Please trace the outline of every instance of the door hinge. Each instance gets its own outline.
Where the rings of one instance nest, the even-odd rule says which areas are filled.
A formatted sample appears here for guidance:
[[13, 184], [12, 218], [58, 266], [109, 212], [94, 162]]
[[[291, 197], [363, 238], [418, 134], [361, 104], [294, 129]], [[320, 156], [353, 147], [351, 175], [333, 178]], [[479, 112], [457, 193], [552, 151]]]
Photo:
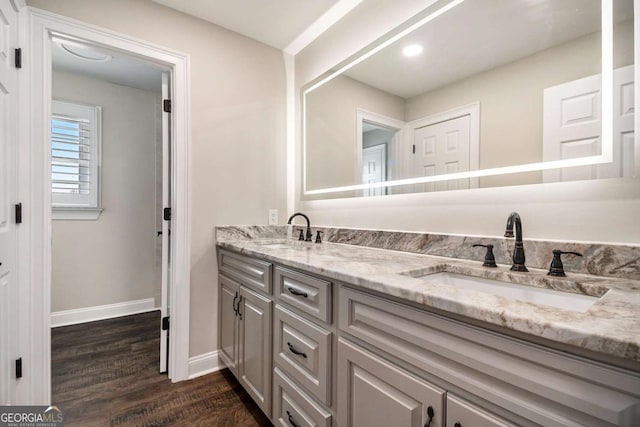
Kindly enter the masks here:
[[16, 379], [22, 378], [23, 374], [22, 365], [22, 359], [21, 357], [15, 360], [15, 371]]
[[164, 208], [163, 211], [163, 219], [166, 221], [170, 221], [171, 219], [171, 208]]
[[412, 154], [415, 154], [416, 150], [416, 146], [417, 145], [413, 144], [412, 149]]
[[170, 320], [171, 319], [167, 316], [162, 318], [162, 322], [161, 327], [163, 331], [169, 330]]
[[22, 52], [21, 48], [16, 48], [14, 51], [14, 60], [15, 68], [17, 69], [21, 69], [22, 67]]
[[15, 205], [15, 223], [17, 224], [21, 224], [22, 222], [22, 203], [19, 203]]
[[171, 101], [170, 99], [166, 99], [164, 100], [163, 101], [163, 111], [169, 113], [171, 113]]

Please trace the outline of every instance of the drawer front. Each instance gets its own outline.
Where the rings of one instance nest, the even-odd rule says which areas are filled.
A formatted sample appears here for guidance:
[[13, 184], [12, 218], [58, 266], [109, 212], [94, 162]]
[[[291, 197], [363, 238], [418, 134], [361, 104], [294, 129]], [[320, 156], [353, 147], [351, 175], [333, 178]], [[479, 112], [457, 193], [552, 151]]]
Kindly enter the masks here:
[[323, 322], [331, 323], [331, 282], [281, 267], [276, 267], [275, 272], [275, 278], [276, 294], [280, 300]]
[[219, 253], [219, 268], [222, 273], [227, 276], [238, 281], [242, 284], [249, 286], [256, 290], [264, 293], [271, 294], [271, 274], [272, 264], [267, 262], [230, 252], [222, 250]]
[[276, 365], [290, 377], [296, 381], [326, 405], [331, 405], [331, 389], [330, 385], [331, 371], [331, 346], [332, 334], [277, 304], [275, 314], [274, 341], [274, 358]]
[[287, 427], [330, 427], [332, 422], [330, 413], [324, 408], [316, 403], [309, 397], [283, 373], [277, 368], [275, 368], [273, 377], [274, 383], [274, 404], [272, 420], [276, 426]]
[[498, 417], [487, 412], [480, 408], [453, 395], [447, 394], [447, 426], [464, 427], [515, 427], [516, 425], [508, 422]]

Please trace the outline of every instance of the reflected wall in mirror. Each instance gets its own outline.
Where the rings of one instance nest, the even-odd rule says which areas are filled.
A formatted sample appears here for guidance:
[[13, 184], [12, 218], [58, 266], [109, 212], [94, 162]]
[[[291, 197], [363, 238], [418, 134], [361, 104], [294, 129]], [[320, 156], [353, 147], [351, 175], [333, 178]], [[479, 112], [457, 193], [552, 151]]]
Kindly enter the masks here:
[[[603, 111], [602, 80], [603, 53], [602, 8], [600, 0], [474, 0], [464, 1], [370, 56], [366, 53], [352, 65], [341, 66], [345, 71], [308, 87], [303, 93], [304, 128], [304, 191], [313, 198], [365, 196], [550, 182], [633, 175], [633, 1], [627, 0], [615, 1], [612, 20], [613, 46], [613, 111]], [[613, 162], [607, 164], [545, 170], [541, 167], [526, 173], [474, 177], [385, 187], [384, 182], [533, 164], [566, 159], [590, 159], [603, 153], [602, 122], [613, 114]], [[359, 186], [355, 190], [338, 192], [329, 188]]]

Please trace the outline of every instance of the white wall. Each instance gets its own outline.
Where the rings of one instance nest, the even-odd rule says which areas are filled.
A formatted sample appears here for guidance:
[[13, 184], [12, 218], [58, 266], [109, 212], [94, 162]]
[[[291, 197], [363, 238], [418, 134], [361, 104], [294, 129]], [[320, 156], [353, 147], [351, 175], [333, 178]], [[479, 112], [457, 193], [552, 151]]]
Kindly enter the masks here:
[[[636, 219], [640, 217], [640, 183], [638, 179], [624, 179], [529, 185], [423, 194], [399, 195], [374, 198], [361, 198], [345, 200], [303, 201], [300, 196], [301, 171], [298, 164], [295, 175], [289, 182], [290, 190], [296, 192], [295, 210], [305, 211], [316, 225], [391, 229], [478, 235], [501, 236], [507, 216], [514, 209], [523, 216], [525, 238], [535, 238], [588, 241], [640, 243], [640, 229]], [[382, 0], [371, 0], [362, 3], [336, 25], [323, 34], [295, 57], [295, 97], [289, 101], [296, 103], [297, 119], [294, 143], [299, 157], [300, 149], [300, 88], [397, 26], [425, 7], [424, 2], [405, 0], [390, 2]]]
[[160, 286], [156, 279], [156, 232], [154, 219], [156, 207], [155, 192], [156, 106], [159, 94], [115, 84], [69, 72], [54, 70], [52, 91], [54, 99], [78, 102], [102, 107], [102, 163], [101, 178], [103, 211], [98, 220], [85, 221], [55, 220], [52, 225], [52, 312], [151, 298], [159, 296]]
[[283, 219], [286, 199], [285, 124], [285, 78], [282, 53], [278, 50], [196, 18], [185, 15], [147, 0], [28, 0], [28, 4], [190, 54], [191, 65], [192, 205], [190, 356], [217, 350], [217, 269], [212, 230], [216, 224], [266, 224], [269, 208], [278, 208]]
[[361, 181], [361, 171], [357, 169], [358, 149], [356, 136], [357, 110], [362, 109], [399, 120], [404, 119], [404, 99], [362, 83], [347, 76], [339, 76], [307, 95], [307, 115], [310, 119], [307, 123], [307, 150], [306, 154], [308, 168], [307, 187], [309, 190], [352, 185]]

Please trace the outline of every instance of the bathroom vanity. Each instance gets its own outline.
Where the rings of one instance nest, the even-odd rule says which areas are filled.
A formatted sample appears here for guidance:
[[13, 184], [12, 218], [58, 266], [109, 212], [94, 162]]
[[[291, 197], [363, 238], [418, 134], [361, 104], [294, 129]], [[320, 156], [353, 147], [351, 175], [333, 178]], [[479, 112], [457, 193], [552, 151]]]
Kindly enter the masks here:
[[[530, 267], [528, 272], [511, 272], [505, 264], [493, 269], [482, 267], [482, 262], [341, 244], [300, 242], [272, 231], [266, 234], [235, 227], [217, 228], [218, 263], [220, 275], [219, 320], [220, 358], [275, 425], [288, 426], [512, 426], [637, 426], [640, 422], [640, 281], [571, 273], [565, 278], [550, 278], [544, 270]], [[503, 294], [488, 285], [515, 289], [524, 288], [524, 293]], [[477, 289], [460, 282], [468, 279]]]

